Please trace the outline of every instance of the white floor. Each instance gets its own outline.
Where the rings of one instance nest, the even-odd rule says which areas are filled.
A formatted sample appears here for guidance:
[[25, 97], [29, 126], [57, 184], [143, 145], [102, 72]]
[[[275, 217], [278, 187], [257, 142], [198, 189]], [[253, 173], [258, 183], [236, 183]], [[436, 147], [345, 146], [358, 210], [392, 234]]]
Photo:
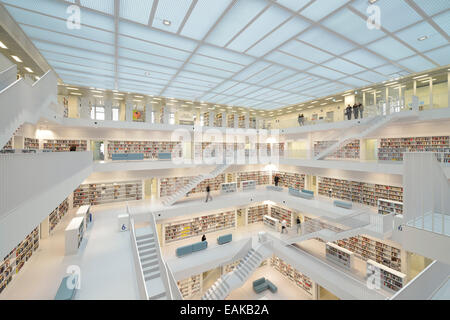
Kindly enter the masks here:
[[[308, 294], [276, 270], [268, 265], [266, 265], [257, 269], [245, 283], [242, 287], [233, 291], [227, 298], [226, 300], [312, 300], [312, 296]], [[278, 289], [276, 293], [273, 293], [268, 290], [258, 294], [254, 292], [252, 282], [262, 277], [265, 277], [277, 286]]]
[[54, 230], [52, 235], [46, 239], [41, 239], [40, 247], [13, 280], [0, 296], [0, 300], [19, 299], [30, 299], [53, 300], [62, 279], [66, 274], [67, 267], [71, 265], [79, 266], [81, 271], [81, 287], [74, 299], [113, 299], [130, 300], [139, 298], [139, 294], [136, 279], [129, 232], [119, 232], [117, 225], [117, 215], [123, 212], [123, 204], [97, 206], [92, 209], [94, 220], [92, 225], [88, 229], [78, 254], [70, 256], [64, 256], [64, 231], [76, 210], [70, 210]]

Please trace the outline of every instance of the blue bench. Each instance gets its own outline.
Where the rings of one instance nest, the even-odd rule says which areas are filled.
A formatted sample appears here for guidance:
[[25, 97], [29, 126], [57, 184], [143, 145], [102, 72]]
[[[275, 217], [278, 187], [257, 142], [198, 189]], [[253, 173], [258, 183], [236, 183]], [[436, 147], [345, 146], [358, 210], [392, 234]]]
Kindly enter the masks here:
[[269, 185], [270, 186], [266, 186], [266, 189], [279, 192], [284, 190], [283, 189], [282, 187], [278, 187]]
[[136, 160], [144, 160], [144, 154], [142, 153], [114, 153], [116, 154], [112, 154], [112, 160], [115, 161], [119, 160], [123, 161]]
[[204, 241], [200, 242], [185, 246], [177, 248], [176, 251], [176, 255], [177, 257], [181, 257], [192, 253], [206, 249], [208, 244], [207, 241]]
[[311, 194], [313, 197], [314, 195], [314, 191], [306, 190], [307, 189], [302, 189], [301, 192]]
[[336, 200], [333, 202], [336, 207], [341, 207], [347, 209], [351, 209], [352, 207], [352, 203], [343, 201]]
[[[73, 277], [71, 276], [67, 276], [62, 279], [62, 280], [59, 287], [54, 299], [55, 300], [72, 300], [75, 295], [76, 291], [76, 287], [78, 279], [77, 275]], [[69, 288], [67, 285], [72, 277], [72, 285]]]
[[171, 160], [172, 158], [172, 154], [170, 153], [158, 153], [158, 160]]
[[270, 290], [273, 294], [274, 293], [277, 291], [277, 287], [271, 282], [263, 277], [263, 278], [258, 279], [253, 282], [253, 289], [256, 293], [260, 293], [266, 290]]
[[294, 196], [302, 198], [307, 199], [309, 200], [314, 198], [314, 195], [310, 193], [306, 193], [293, 188], [289, 188], [289, 194], [293, 195]]
[[228, 243], [232, 241], [232, 234], [226, 234], [228, 235], [219, 236], [217, 239], [217, 243], [220, 245], [222, 245]]

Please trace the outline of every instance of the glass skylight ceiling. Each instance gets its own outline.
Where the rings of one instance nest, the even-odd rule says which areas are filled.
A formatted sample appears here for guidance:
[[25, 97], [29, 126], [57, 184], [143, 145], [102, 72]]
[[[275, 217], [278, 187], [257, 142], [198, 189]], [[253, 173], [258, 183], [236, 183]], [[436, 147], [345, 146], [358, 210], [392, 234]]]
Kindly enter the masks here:
[[[273, 109], [318, 98], [338, 90], [343, 91], [450, 64], [450, 0], [378, 0], [375, 4], [381, 8], [381, 30], [367, 28], [367, 0], [207, 0], [82, 0], [78, 1], [48, 0], [0, 0], [65, 83], [99, 88], [139, 92], [146, 94], [227, 104], [260, 109]], [[68, 7], [76, 3], [81, 9], [81, 29], [68, 29], [66, 25]]]

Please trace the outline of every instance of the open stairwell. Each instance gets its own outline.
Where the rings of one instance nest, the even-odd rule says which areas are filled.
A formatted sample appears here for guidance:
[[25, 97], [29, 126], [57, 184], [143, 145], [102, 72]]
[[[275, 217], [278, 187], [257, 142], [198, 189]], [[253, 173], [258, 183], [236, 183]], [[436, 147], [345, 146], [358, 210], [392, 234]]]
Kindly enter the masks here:
[[57, 76], [53, 71], [49, 71], [37, 81], [32, 84], [27, 80], [23, 78], [18, 79], [0, 91], [0, 150], [8, 142], [14, 133], [22, 124], [27, 122], [32, 123], [36, 123], [40, 118], [44, 109], [53, 104], [57, 104]]
[[189, 183], [184, 186], [180, 188], [174, 193], [170, 196], [166, 198], [162, 201], [163, 205], [167, 206], [171, 206], [176, 202], [181, 199], [189, 192], [196, 187], [203, 181], [206, 179], [212, 179], [216, 177], [220, 174], [224, 172], [229, 166], [229, 164], [222, 164], [218, 166], [212, 171], [208, 174], [203, 174], [199, 175], [192, 179]]
[[337, 137], [337, 139], [331, 139], [337, 141], [314, 157], [314, 160], [321, 160], [325, 158], [329, 155], [343, 147], [347, 144], [354, 140], [361, 139], [365, 137], [376, 130], [386, 125], [395, 119], [403, 116], [403, 113], [395, 113], [383, 116], [375, 116], [372, 120], [367, 123], [368, 127], [363, 130], [358, 130], [342, 137]]
[[202, 300], [223, 300], [234, 290], [242, 286], [253, 273], [261, 264], [266, 259], [273, 253], [264, 244], [260, 244], [256, 249], [251, 248], [238, 265], [233, 271], [219, 278], [205, 294], [202, 298]]
[[166, 300], [167, 296], [166, 289], [162, 280], [158, 253], [157, 242], [155, 238], [157, 236], [151, 227], [136, 229], [136, 242], [140, 264], [142, 269], [147, 295], [149, 300]]

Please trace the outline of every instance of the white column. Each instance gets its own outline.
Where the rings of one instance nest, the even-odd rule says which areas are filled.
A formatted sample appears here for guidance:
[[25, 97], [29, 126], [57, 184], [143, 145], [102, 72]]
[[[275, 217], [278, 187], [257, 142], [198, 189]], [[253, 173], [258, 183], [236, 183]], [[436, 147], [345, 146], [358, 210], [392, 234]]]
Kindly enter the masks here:
[[209, 127], [214, 127], [215, 115], [217, 114], [213, 111], [210, 111], [209, 114]]
[[430, 95], [429, 100], [430, 102], [429, 103], [430, 109], [433, 108], [433, 81], [433, 77], [430, 77], [429, 88], [429, 97]]
[[151, 123], [152, 117], [151, 117], [153, 109], [153, 108], [152, 104], [146, 104], [145, 107], [145, 122], [147, 123]]
[[244, 126], [247, 130], [249, 127], [249, 121], [250, 123], [249, 118], [250, 116], [247, 112], [245, 115], [245, 124]]
[[40, 238], [43, 239], [48, 238], [49, 236], [50, 229], [49, 224], [49, 216], [48, 216], [41, 222], [40, 227]]
[[86, 97], [82, 97], [80, 100], [80, 118], [85, 119], [90, 119], [90, 114], [91, 110], [89, 102], [89, 99]]
[[227, 127], [227, 118], [228, 114], [226, 112], [222, 112], [222, 127]]
[[235, 112], [234, 114], [234, 128], [239, 128], [239, 125], [238, 116]]
[[448, 72], [448, 103], [447, 107], [450, 107], [450, 72]]
[[112, 119], [112, 102], [111, 100], [107, 100], [106, 102], [105, 100], [105, 106], [104, 104], [105, 112], [105, 120], [107, 120], [111, 121]]
[[131, 101], [127, 100], [125, 106], [125, 120], [128, 122], [132, 122], [133, 120], [133, 105]]

